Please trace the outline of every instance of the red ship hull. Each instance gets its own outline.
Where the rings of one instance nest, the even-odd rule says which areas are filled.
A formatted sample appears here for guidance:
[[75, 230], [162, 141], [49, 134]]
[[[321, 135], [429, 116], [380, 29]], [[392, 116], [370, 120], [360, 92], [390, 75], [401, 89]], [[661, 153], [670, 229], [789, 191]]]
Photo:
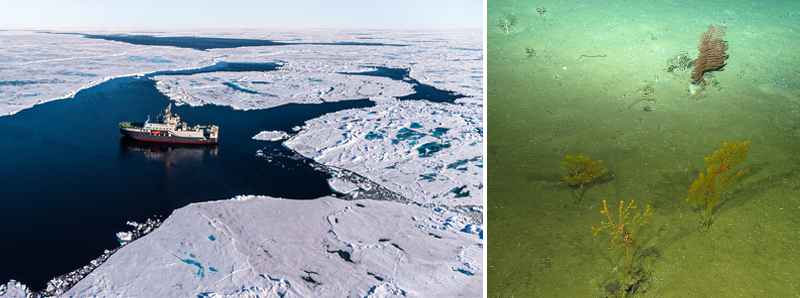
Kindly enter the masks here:
[[142, 132], [128, 130], [124, 129], [120, 129], [121, 134], [126, 137], [139, 141], [144, 142], [160, 143], [173, 144], [183, 144], [206, 145], [213, 145], [218, 143], [218, 139], [213, 139], [205, 138], [201, 139], [195, 138], [185, 138], [170, 136], [154, 135]]

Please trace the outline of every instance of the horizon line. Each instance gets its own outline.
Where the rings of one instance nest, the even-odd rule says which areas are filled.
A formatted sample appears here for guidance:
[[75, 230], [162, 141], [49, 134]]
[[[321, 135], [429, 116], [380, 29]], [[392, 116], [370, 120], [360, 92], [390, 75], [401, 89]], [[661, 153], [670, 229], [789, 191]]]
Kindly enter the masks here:
[[155, 33], [162, 31], [168, 32], [173, 31], [202, 30], [252, 30], [250, 31], [265, 30], [298, 31], [339, 31], [352, 30], [375, 31], [457, 31], [469, 30], [482, 31], [484, 27], [461, 27], [457, 26], [449, 27], [411, 27], [407, 28], [389, 27], [349, 27], [345, 26], [339, 27], [326, 27], [322, 26], [316, 27], [298, 27], [266, 26], [240, 26], [218, 27], [208, 26], [163, 28], [153, 27], [105, 27], [81, 26], [40, 27], [30, 26], [4, 26], [0, 25], [0, 31], [52, 31], [59, 32], [80, 30], [95, 31], [135, 31], [144, 32], [151, 31]]

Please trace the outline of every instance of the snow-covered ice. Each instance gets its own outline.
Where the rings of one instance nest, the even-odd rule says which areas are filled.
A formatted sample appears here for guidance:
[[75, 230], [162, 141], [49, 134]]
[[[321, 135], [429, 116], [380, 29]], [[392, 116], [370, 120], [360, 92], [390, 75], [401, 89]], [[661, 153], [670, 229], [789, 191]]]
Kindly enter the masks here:
[[347, 180], [338, 178], [333, 176], [328, 182], [332, 189], [338, 192], [347, 194], [359, 189], [358, 185]]
[[214, 54], [187, 49], [131, 45], [84, 38], [78, 35], [37, 33], [28, 31], [0, 31], [0, 109], [0, 115], [12, 114], [36, 104], [67, 97], [79, 90], [117, 76], [151, 72], [156, 70], [190, 68], [212, 64]]
[[29, 297], [34, 294], [28, 287], [23, 284], [13, 280], [11, 280], [4, 284], [0, 284], [0, 297]]
[[[65, 97], [81, 89], [112, 77], [151, 73], [159, 91], [177, 102], [193, 105], [216, 104], [241, 109], [262, 109], [289, 103], [315, 103], [367, 97], [377, 103], [375, 107], [334, 112], [309, 121], [292, 134], [267, 130], [252, 137], [257, 140], [284, 141], [284, 145], [332, 169], [351, 172], [371, 183], [348, 180], [343, 173], [335, 173], [328, 183], [339, 193], [355, 193], [374, 182], [385, 190], [371, 195], [394, 193], [386, 198], [349, 196], [349, 201], [330, 197], [304, 201], [245, 196], [221, 201], [193, 204], [177, 210], [150, 234], [136, 240], [131, 231], [117, 234], [125, 245], [110, 254], [106, 260], [68, 291], [67, 296], [211, 297], [270, 296], [348, 296], [371, 297], [402, 296], [478, 296], [482, 293], [483, 211], [481, 200], [483, 191], [482, 36], [480, 31], [401, 32], [397, 31], [348, 32], [323, 30], [302, 32], [204, 32], [202, 36], [260, 38], [281, 41], [367, 41], [408, 45], [404, 47], [299, 45], [221, 49], [202, 51], [171, 47], [133, 45], [66, 34], [48, 34], [23, 31], [0, 31], [0, 114], [12, 114], [36, 104]], [[366, 71], [378, 66], [410, 69], [409, 75], [419, 82], [466, 96], [452, 104], [423, 101], [400, 101], [395, 98], [415, 92], [409, 83], [382, 77], [343, 74]], [[206, 67], [221, 61], [280, 63], [279, 70], [264, 72], [213, 72], [188, 75], [157, 75], [159, 71]], [[30, 292], [25, 286], [12, 281], [0, 287], [0, 297], [20, 297]], [[170, 32], [163, 35], [200, 35], [195, 32]]]
[[346, 201], [328, 197], [314, 200], [286, 200], [263, 197], [241, 197], [236, 200], [196, 203], [175, 211], [157, 230], [119, 250], [104, 264], [67, 292], [66, 296], [139, 297], [193, 297], [276, 296], [284, 294], [288, 297], [375, 296], [391, 293], [401, 296], [450, 297], [480, 295], [482, 283], [482, 241], [474, 235], [447, 226], [447, 220], [454, 212], [437, 212], [430, 208], [393, 202], [364, 200]]
[[351, 76], [336, 73], [336, 71], [349, 68], [329, 68], [319, 62], [303, 61], [303, 65], [287, 63], [277, 71], [265, 72], [222, 72], [180, 76], [158, 76], [157, 89], [177, 102], [196, 106], [208, 103], [225, 105], [244, 110], [269, 108], [288, 103], [314, 103], [363, 98], [379, 98], [389, 96], [398, 96], [411, 93], [411, 86], [385, 78], [355, 79]]
[[383, 104], [372, 108], [344, 111], [325, 115], [309, 121], [299, 134], [288, 140], [285, 144], [294, 150], [319, 162], [347, 169], [365, 176], [376, 182], [413, 200], [422, 203], [432, 202], [454, 204], [480, 204], [483, 190], [482, 134], [482, 115], [480, 106], [403, 101]]
[[277, 141], [285, 139], [289, 137], [289, 136], [286, 132], [280, 131], [262, 131], [253, 137], [253, 139], [257, 140], [268, 141]]
[[[238, 109], [266, 108], [290, 102], [297, 103], [310, 103], [361, 98], [369, 98], [379, 102], [412, 93], [412, 86], [406, 83], [385, 78], [347, 75], [341, 74], [371, 70], [370, 66], [378, 66], [410, 69], [410, 76], [423, 83], [469, 96], [461, 101], [473, 101], [482, 95], [482, 55], [480, 37], [469, 32], [449, 32], [434, 34], [386, 32], [372, 37], [369, 41], [405, 44], [404, 47], [328, 46], [300, 45], [273, 47], [274, 51], [265, 51], [255, 47], [212, 50], [225, 60], [278, 62], [283, 65], [279, 70], [270, 72], [222, 72], [180, 76], [157, 76], [159, 90], [176, 101], [194, 105], [210, 103], [231, 106]], [[460, 39], [465, 37], [475, 39], [466, 41]]]
[[[403, 32], [392, 31], [342, 32], [326, 30], [303, 32], [263, 32], [259, 31], [207, 32], [202, 36], [253, 38], [301, 42], [367, 41], [409, 45], [404, 47], [320, 45], [300, 45], [215, 49], [204, 51], [164, 46], [147, 46], [85, 38], [77, 34], [55, 34], [13, 30], [0, 32], [0, 98], [4, 99], [0, 107], [0, 115], [12, 114], [36, 104], [67, 97], [82, 89], [114, 77], [155, 72], [161, 70], [196, 68], [212, 65], [219, 61], [268, 62], [287, 62], [279, 72], [250, 72], [240, 73], [226, 72], [181, 76], [158, 76], [158, 89], [177, 101], [192, 104], [215, 103], [242, 109], [264, 108], [289, 102], [317, 102], [325, 100], [338, 100], [350, 97], [380, 99], [410, 93], [409, 85], [382, 78], [358, 78], [336, 74], [362, 70], [370, 66], [407, 67], [411, 69], [411, 76], [424, 83], [463, 94], [478, 95], [482, 93], [482, 60], [481, 31]], [[162, 35], [197, 35], [197, 32], [169, 32]]]

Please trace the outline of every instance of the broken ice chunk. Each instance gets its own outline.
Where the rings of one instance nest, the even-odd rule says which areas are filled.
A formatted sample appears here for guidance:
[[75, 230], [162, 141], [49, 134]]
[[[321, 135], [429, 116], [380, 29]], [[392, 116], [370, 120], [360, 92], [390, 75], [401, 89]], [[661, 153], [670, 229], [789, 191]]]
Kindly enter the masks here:
[[478, 235], [479, 239], [483, 240], [483, 231], [481, 226], [472, 224], [466, 224], [463, 229], [461, 229], [462, 232], [470, 234]]
[[255, 140], [268, 141], [277, 141], [286, 139], [286, 138], [290, 136], [285, 132], [281, 131], [262, 131], [252, 138]]
[[133, 233], [131, 232], [119, 232], [115, 234], [117, 235], [116, 236], [120, 245], [124, 245], [131, 241], [133, 237]]

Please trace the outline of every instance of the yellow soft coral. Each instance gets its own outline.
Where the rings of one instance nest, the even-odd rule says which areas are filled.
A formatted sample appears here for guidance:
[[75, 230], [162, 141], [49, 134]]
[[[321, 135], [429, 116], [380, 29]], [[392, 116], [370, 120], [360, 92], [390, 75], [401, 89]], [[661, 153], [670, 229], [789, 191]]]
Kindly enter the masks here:
[[653, 208], [649, 205], [642, 211], [637, 211], [637, 206], [635, 200], [626, 201], [619, 201], [616, 214], [612, 214], [608, 207], [607, 201], [603, 199], [603, 204], [600, 213], [605, 217], [598, 226], [592, 225], [592, 232], [595, 237], [602, 233], [608, 235], [609, 241], [609, 249], [615, 250], [623, 255], [622, 260], [622, 270], [618, 270], [619, 266], [615, 266], [614, 270], [620, 274], [615, 282], [618, 286], [615, 292], [619, 297], [625, 297], [629, 294], [635, 293], [637, 285], [646, 279], [642, 265], [642, 257], [640, 253], [638, 260], [636, 257], [640, 244], [639, 240], [641, 228], [648, 223], [653, 213]]
[[598, 179], [605, 176], [608, 172], [607, 168], [604, 165], [602, 160], [594, 160], [583, 154], [572, 155], [567, 154], [561, 163], [567, 174], [562, 176], [562, 180], [568, 185], [574, 187], [582, 187], [594, 182]]
[[643, 212], [636, 212], [637, 206], [635, 200], [631, 200], [626, 203], [624, 200], [619, 201], [617, 208], [616, 220], [610, 211], [606, 200], [603, 200], [603, 204], [600, 213], [606, 217], [597, 226], [593, 225], [592, 230], [593, 235], [597, 236], [602, 232], [608, 234], [610, 246], [611, 250], [615, 248], [624, 250], [624, 266], [626, 270], [631, 270], [633, 263], [633, 256], [637, 246], [638, 233], [642, 226], [646, 225], [649, 221], [653, 213], [652, 207], [648, 204]]
[[704, 158], [706, 168], [704, 172], [700, 172], [697, 178], [693, 181], [688, 190], [686, 201], [695, 206], [701, 209], [701, 217], [702, 223], [706, 228], [711, 226], [713, 213], [721, 201], [722, 193], [745, 173], [744, 169], [735, 170], [746, 158], [749, 152], [751, 141], [743, 141], [741, 142], [723, 142], [721, 148], [713, 152], [711, 155]]

